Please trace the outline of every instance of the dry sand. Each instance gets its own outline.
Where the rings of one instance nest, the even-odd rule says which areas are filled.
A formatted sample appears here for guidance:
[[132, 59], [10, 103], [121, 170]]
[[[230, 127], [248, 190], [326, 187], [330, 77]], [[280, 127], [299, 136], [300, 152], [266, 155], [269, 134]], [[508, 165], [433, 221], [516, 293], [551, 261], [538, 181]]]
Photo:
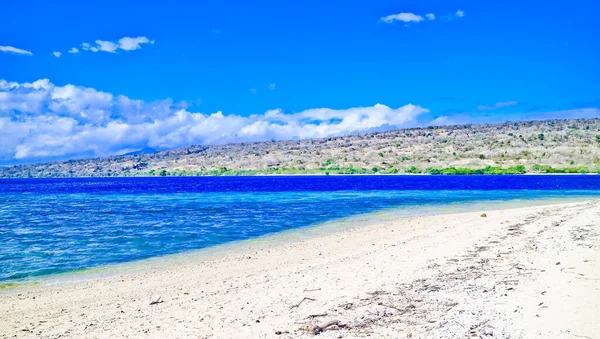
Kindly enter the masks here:
[[[195, 254], [102, 278], [52, 285], [29, 286], [0, 290], [0, 336], [4, 338], [49, 338], [142, 337], [165, 338], [281, 338], [312, 337], [313, 326], [337, 320], [339, 324], [327, 328], [318, 336], [326, 338], [467, 338], [600, 338], [600, 200], [557, 205], [408, 218], [353, 228], [298, 240], [273, 243], [265, 240], [243, 243], [228, 250], [210, 254]], [[150, 299], [160, 295], [162, 302], [150, 305]]]

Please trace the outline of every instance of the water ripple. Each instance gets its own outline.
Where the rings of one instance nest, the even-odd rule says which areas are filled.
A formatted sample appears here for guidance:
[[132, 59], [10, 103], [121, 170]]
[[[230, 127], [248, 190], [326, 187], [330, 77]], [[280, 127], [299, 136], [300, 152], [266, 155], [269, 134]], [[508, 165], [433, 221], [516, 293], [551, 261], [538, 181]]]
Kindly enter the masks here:
[[[307, 177], [281, 178], [170, 178], [166, 180], [156, 178], [0, 180], [0, 280], [17, 279], [68, 271], [186, 251], [351, 216], [391, 208], [408, 211], [417, 207], [437, 207], [485, 201], [600, 196], [600, 181], [597, 176], [571, 176], [567, 182], [563, 177], [494, 177], [484, 180], [479, 177], [446, 178], [430, 177], [410, 179], [389, 176], [384, 177], [322, 178]], [[420, 185], [421, 189], [414, 190], [413, 185]], [[480, 184], [474, 188], [473, 180]]]

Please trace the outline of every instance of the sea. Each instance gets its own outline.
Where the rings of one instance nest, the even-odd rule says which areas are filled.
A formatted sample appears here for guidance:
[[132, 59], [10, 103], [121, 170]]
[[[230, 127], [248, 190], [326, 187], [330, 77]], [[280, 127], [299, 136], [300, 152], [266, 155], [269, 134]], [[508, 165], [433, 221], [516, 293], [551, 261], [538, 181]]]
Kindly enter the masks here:
[[293, 230], [320, 230], [319, 226], [327, 224], [329, 230], [354, 224], [364, 224], [376, 220], [432, 214], [538, 205], [600, 198], [600, 175], [475, 175], [453, 176], [411, 175], [333, 175], [327, 176], [176, 177], [25, 179], [0, 179], [0, 282], [29, 280], [53, 275], [197, 250]]

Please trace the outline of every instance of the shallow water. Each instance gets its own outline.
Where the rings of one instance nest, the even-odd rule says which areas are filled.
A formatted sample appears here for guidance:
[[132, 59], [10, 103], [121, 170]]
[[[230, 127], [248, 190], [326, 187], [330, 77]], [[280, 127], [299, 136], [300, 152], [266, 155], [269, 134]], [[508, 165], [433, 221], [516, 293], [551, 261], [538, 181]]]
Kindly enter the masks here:
[[200, 177], [164, 178], [38, 179], [0, 179], [0, 280], [10, 280], [70, 271], [182, 252], [360, 215], [355, 222], [378, 218], [378, 214], [362, 215], [383, 210], [385, 215], [415, 215], [456, 211], [479, 204], [495, 206], [539, 201], [592, 198], [600, 197], [600, 176], [386, 176]]

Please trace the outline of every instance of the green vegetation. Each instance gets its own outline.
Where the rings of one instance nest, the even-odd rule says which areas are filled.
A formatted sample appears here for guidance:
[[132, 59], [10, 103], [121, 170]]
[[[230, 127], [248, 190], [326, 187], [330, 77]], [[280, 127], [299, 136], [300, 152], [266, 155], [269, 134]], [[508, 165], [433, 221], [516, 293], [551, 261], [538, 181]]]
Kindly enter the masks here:
[[412, 166], [405, 171], [407, 173], [415, 174], [420, 173], [422, 172], [417, 168], [414, 166]]
[[[327, 168], [322, 167], [317, 169], [280, 168], [273, 168], [261, 170], [233, 170], [224, 168], [216, 170], [192, 171], [172, 171], [172, 172], [161, 170], [159, 174], [155, 171], [142, 172], [137, 176], [155, 176], [159, 175], [163, 176], [243, 176], [266, 175], [301, 175], [324, 174], [365, 174], [372, 173], [368, 170], [363, 168], [354, 168], [350, 167], [346, 168], [332, 167]], [[397, 169], [393, 169], [395, 174], [399, 171]], [[382, 172], [385, 173], [392, 173], [390, 172]]]
[[[397, 174], [402, 171], [394, 167], [386, 168], [374, 167], [370, 169], [347, 167], [342, 168], [338, 167], [322, 167], [317, 169], [277, 168], [273, 168], [261, 170], [234, 170], [226, 169], [199, 171], [177, 171], [169, 172], [163, 169], [159, 172], [153, 171], [144, 172], [139, 175], [148, 176], [241, 176], [266, 175], [302, 175], [323, 174], [327, 175], [332, 174]], [[519, 165], [506, 168], [490, 166], [478, 169], [460, 168], [451, 167], [445, 168], [426, 168], [424, 171], [413, 166], [403, 171], [403, 173], [413, 174], [456, 175], [491, 174], [501, 175], [508, 174], [523, 174], [527, 172], [525, 166]], [[536, 165], [531, 169], [536, 172], [547, 173], [589, 173], [585, 167], [579, 168], [569, 168], [561, 170], [557, 170], [547, 166]]]
[[506, 168], [487, 166], [484, 168], [479, 169], [459, 168], [451, 167], [439, 169], [433, 168], [427, 168], [424, 173], [439, 175], [462, 175], [485, 174], [494, 174], [498, 175], [509, 174], [522, 174], [526, 173], [525, 167], [521, 165]]
[[542, 165], [536, 164], [531, 167], [532, 172], [541, 173], [561, 173], [580, 174], [584, 174], [592, 172], [590, 169], [584, 166], [576, 167], [569, 167], [560, 169], [551, 167], [552, 166], [546, 165]]
[[171, 176], [175, 177], [190, 176], [246, 176], [269, 175], [340, 175], [363, 174], [419, 174], [442, 175], [518, 175], [528, 173], [552, 173], [575, 174], [600, 173], [600, 168], [595, 170], [584, 166], [575, 167], [557, 168], [546, 165], [539, 165], [537, 164], [528, 169], [522, 165], [511, 166], [506, 168], [495, 166], [488, 166], [481, 168], [460, 168], [455, 167], [437, 168], [429, 167], [424, 169], [420, 169], [414, 166], [404, 169], [399, 169], [395, 167], [381, 168], [383, 167], [374, 167], [370, 169], [349, 167], [322, 167], [315, 169], [291, 168], [276, 167], [267, 169], [257, 170], [235, 170], [224, 168], [212, 170], [192, 171], [177, 170], [173, 171], [161, 170], [151, 170], [144, 172], [138, 172], [127, 174], [123, 174], [120, 176]]

